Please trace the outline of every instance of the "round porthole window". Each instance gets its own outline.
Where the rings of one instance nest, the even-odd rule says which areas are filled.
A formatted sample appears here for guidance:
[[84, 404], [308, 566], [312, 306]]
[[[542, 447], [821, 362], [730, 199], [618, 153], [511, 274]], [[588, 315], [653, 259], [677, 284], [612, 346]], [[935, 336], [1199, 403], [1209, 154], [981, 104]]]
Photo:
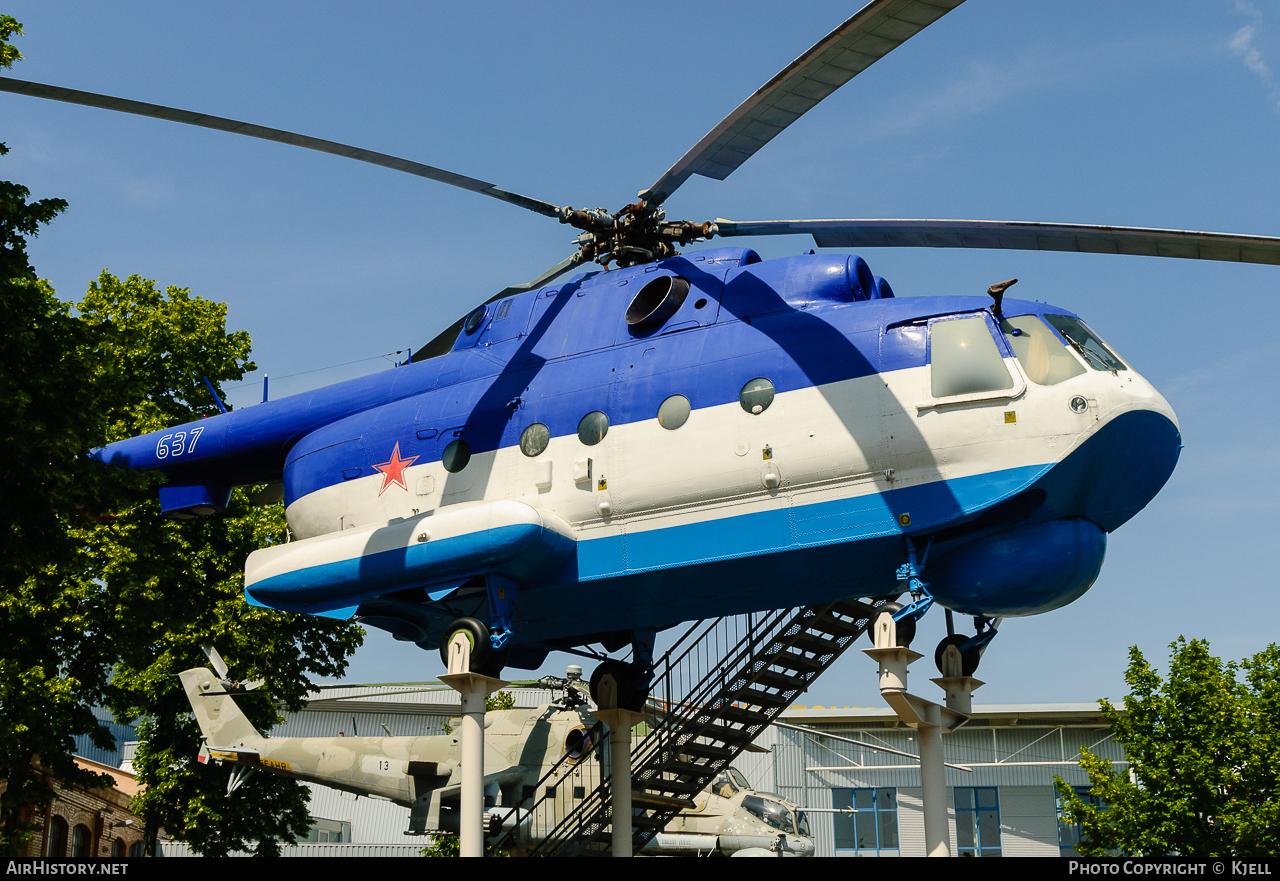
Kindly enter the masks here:
[[471, 312], [467, 317], [464, 324], [465, 333], [468, 335], [474, 334], [481, 324], [485, 316], [487, 308], [485, 305], [481, 305]]
[[625, 314], [626, 322], [633, 332], [640, 332], [657, 328], [676, 312], [683, 303], [690, 289], [690, 282], [686, 279], [675, 276], [661, 276], [650, 281], [638, 292], [631, 302]]
[[451, 473], [457, 473], [465, 468], [471, 457], [471, 451], [468, 443], [464, 440], [458, 439], [447, 445], [442, 454], [441, 459], [444, 468]]
[[583, 444], [590, 446], [598, 444], [603, 440], [607, 433], [609, 425], [607, 416], [601, 411], [593, 411], [582, 418], [578, 427], [578, 437]]
[[669, 397], [660, 404], [657, 416], [659, 423], [664, 429], [671, 430], [677, 429], [684, 425], [688, 419], [691, 412], [691, 404], [685, 396], [677, 394]]
[[775, 396], [775, 389], [773, 384], [770, 380], [758, 377], [751, 380], [745, 384], [740, 393], [740, 404], [745, 411], [754, 415], [759, 415], [771, 405]]
[[549, 429], [543, 423], [534, 423], [526, 428], [520, 437], [520, 449], [525, 456], [535, 457], [544, 452], [548, 445], [550, 438]]

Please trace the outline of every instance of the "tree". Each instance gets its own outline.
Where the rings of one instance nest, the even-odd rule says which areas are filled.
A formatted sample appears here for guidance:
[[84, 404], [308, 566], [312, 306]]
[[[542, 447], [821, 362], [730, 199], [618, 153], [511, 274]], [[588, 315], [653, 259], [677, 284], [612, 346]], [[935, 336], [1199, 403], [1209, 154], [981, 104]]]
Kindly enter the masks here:
[[1129, 769], [1117, 769], [1082, 747], [1080, 764], [1090, 777], [1090, 793], [1102, 802], [1101, 806], [1087, 805], [1059, 778], [1055, 781], [1067, 818], [1082, 825], [1082, 855], [1101, 855], [1116, 851], [1134, 855], [1271, 856], [1280, 851], [1280, 647], [1274, 644], [1245, 661], [1225, 663], [1210, 655], [1208, 642], [1180, 638], [1172, 644], [1168, 678], [1161, 678], [1134, 646], [1125, 678], [1131, 689], [1120, 710], [1104, 699], [1099, 702], [1130, 762]]
[[[199, 734], [176, 674], [206, 663], [199, 645], [215, 643], [240, 679], [266, 679], [265, 693], [293, 710], [300, 709], [311, 675], [339, 676], [363, 633], [348, 622], [250, 607], [243, 597], [243, 560], [255, 549], [286, 540], [282, 506], [252, 506], [245, 491], [237, 489], [229, 509], [219, 517], [183, 522], [163, 518], [154, 499], [136, 503], [108, 518], [83, 522], [72, 531], [87, 560], [80, 571], [94, 583], [76, 587], [95, 596], [93, 619], [111, 621], [113, 677], [105, 690], [106, 703], [121, 720], [142, 719], [143, 738], [134, 766], [146, 788], [134, 805], [146, 820], [151, 843], [160, 827], [210, 856], [251, 848], [265, 855], [307, 830], [306, 789], [291, 781], [258, 774], [232, 797], [225, 792], [229, 769], [197, 765]], [[162, 293], [154, 283], [134, 275], [123, 281], [104, 271], [76, 308], [82, 320], [111, 329], [103, 334], [92, 380], [115, 400], [106, 429], [109, 440], [135, 435], [218, 412], [204, 383], [239, 379], [248, 368], [249, 338], [244, 332], [226, 333], [226, 306], [195, 297], [186, 289], [169, 287]], [[264, 730], [278, 721], [275, 705], [264, 697], [244, 701], [247, 714]]]
[[[79, 596], [62, 591], [59, 577], [80, 563], [77, 549], [66, 529], [76, 509], [96, 507], [108, 491], [98, 466], [84, 456], [105, 437], [106, 417], [94, 387], [83, 382], [99, 328], [75, 317], [31, 268], [25, 243], [68, 206], [59, 198], [31, 201], [27, 187], [0, 180], [0, 352], [0, 517], [0, 775], [7, 783], [0, 800], [0, 851], [23, 840], [22, 809], [51, 798], [32, 766], [37, 758], [65, 782], [89, 786], [102, 781], [71, 762], [70, 735], [89, 733], [104, 747], [111, 741], [96, 723], [88, 700], [103, 678], [92, 662], [82, 668], [67, 647], [80, 642]], [[0, 67], [7, 68], [22, 56], [7, 42], [22, 26], [11, 17], [0, 15]], [[9, 151], [0, 143], [0, 157]]]
[[[266, 679], [262, 697], [244, 702], [254, 723], [267, 728], [279, 717], [269, 695], [297, 709], [313, 675], [340, 675], [363, 634], [355, 624], [248, 607], [243, 597], [243, 562], [250, 551], [285, 539], [282, 507], [256, 507], [238, 490], [226, 515], [180, 523], [162, 517], [154, 494], [161, 478], [104, 465], [86, 454], [113, 440], [217, 413], [203, 378], [217, 387], [253, 369], [248, 334], [226, 331], [226, 307], [172, 286], [164, 290], [137, 275], [121, 280], [104, 271], [77, 307], [61, 301], [30, 265], [25, 243], [67, 206], [60, 198], [31, 201], [27, 187], [0, 181], [0, 413], [0, 681], [0, 850], [17, 849], [27, 837], [23, 811], [53, 797], [35, 771], [37, 762], [66, 784], [89, 787], [111, 783], [73, 764], [73, 735], [89, 734], [99, 746], [110, 747], [111, 736], [95, 721], [93, 706], [109, 706], [122, 721], [140, 719], [148, 740], [136, 762], [148, 790], [137, 802], [153, 841], [160, 824], [208, 854], [250, 847], [267, 854], [306, 829], [305, 789], [290, 781], [258, 774], [232, 800], [225, 796], [226, 771], [194, 766], [199, 741], [175, 673], [205, 663], [199, 644], [215, 642], [241, 678]], [[7, 38], [22, 31], [18, 21], [0, 16], [0, 67], [21, 58]]]

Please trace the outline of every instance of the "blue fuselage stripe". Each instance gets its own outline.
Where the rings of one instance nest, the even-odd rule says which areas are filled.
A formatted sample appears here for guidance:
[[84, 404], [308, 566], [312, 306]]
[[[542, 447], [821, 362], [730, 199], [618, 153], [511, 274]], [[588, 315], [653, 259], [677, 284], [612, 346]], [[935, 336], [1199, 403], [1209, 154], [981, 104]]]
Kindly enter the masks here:
[[[587, 582], [793, 550], [802, 550], [943, 527], [953, 518], [957, 499], [966, 515], [1003, 501], [1035, 482], [1051, 466], [1043, 465], [1009, 469], [982, 475], [772, 511], [754, 513], [576, 542], [576, 581]], [[449, 568], [449, 560], [477, 560], [478, 536], [463, 536], [454, 539], [315, 566], [267, 579], [249, 588], [253, 595], [278, 607], [308, 610], [350, 605], [350, 600], [415, 586], [466, 572]], [[504, 533], [485, 537], [484, 547], [531, 540], [531, 536]], [[564, 577], [566, 569], [557, 567], [554, 577], [525, 581], [524, 590], [535, 590]], [[905, 529], [898, 519], [905, 513], [911, 521]]]

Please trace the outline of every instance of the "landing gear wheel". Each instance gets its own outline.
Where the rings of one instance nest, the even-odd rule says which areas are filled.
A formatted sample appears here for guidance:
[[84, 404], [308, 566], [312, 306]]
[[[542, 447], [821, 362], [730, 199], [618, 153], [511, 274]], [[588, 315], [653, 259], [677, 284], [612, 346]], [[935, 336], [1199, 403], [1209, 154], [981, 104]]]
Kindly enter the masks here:
[[495, 678], [500, 678], [503, 671], [509, 658], [511, 648], [507, 647], [500, 650], [491, 650], [489, 658], [483, 666], [477, 671], [483, 675]]
[[[944, 653], [948, 647], [954, 645], [958, 649], [970, 638], [960, 634], [953, 634], [943, 639], [938, 645], [935, 651], [935, 663], [939, 672], [944, 676], [948, 675], [943, 663]], [[972, 676], [978, 666], [981, 656], [980, 648], [975, 647], [961, 653], [963, 676]]]
[[464, 617], [455, 620], [446, 630], [440, 645], [440, 657], [446, 668], [448, 667], [448, 647], [455, 635], [462, 632], [471, 643], [470, 667], [473, 672], [481, 672], [486, 670], [493, 654], [488, 627], [476, 618]]
[[[915, 619], [909, 618], [896, 622], [897, 638], [898, 646], [909, 647], [911, 642], [915, 638], [916, 624]], [[871, 624], [866, 631], [869, 638], [874, 644], [875, 641], [875, 620], [883, 612], [895, 613], [903, 608], [901, 604], [894, 602], [886, 602], [874, 612]]]
[[647, 697], [638, 690], [638, 678], [631, 665], [615, 660], [605, 660], [599, 664], [593, 672], [590, 679], [590, 693], [593, 701], [600, 706], [600, 682], [606, 674], [612, 674], [617, 684], [619, 707], [637, 712], [641, 710]]

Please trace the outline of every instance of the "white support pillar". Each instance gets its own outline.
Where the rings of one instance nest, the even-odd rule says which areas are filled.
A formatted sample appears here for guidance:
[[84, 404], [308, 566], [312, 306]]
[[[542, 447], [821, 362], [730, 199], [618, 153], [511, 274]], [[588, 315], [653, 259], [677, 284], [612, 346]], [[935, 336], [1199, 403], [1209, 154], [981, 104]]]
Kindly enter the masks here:
[[948, 825], [948, 815], [946, 799], [946, 782], [942, 738], [943, 730], [938, 705], [930, 704], [924, 713], [925, 721], [918, 725], [922, 793], [926, 855], [932, 857], [951, 857]]
[[502, 680], [470, 672], [470, 643], [463, 634], [457, 634], [449, 646], [449, 673], [440, 677], [441, 681], [458, 691], [462, 700], [460, 737], [462, 777], [460, 788], [460, 857], [482, 857], [484, 852], [484, 723], [487, 696], [509, 684]]
[[632, 857], [632, 817], [631, 736], [632, 728], [644, 718], [642, 714], [617, 707], [617, 686], [611, 674], [606, 674], [602, 679], [599, 690], [601, 707], [592, 714], [609, 727], [611, 792], [612, 796], [612, 857]]
[[969, 676], [934, 680], [947, 692], [946, 707], [908, 693], [907, 666], [923, 656], [907, 647], [898, 645], [896, 626], [888, 612], [880, 612], [873, 623], [876, 647], [862, 651], [878, 662], [879, 687], [882, 695], [904, 724], [917, 730], [919, 738], [922, 795], [927, 856], [951, 856], [942, 736], [961, 727], [970, 718], [972, 690], [983, 684]]

